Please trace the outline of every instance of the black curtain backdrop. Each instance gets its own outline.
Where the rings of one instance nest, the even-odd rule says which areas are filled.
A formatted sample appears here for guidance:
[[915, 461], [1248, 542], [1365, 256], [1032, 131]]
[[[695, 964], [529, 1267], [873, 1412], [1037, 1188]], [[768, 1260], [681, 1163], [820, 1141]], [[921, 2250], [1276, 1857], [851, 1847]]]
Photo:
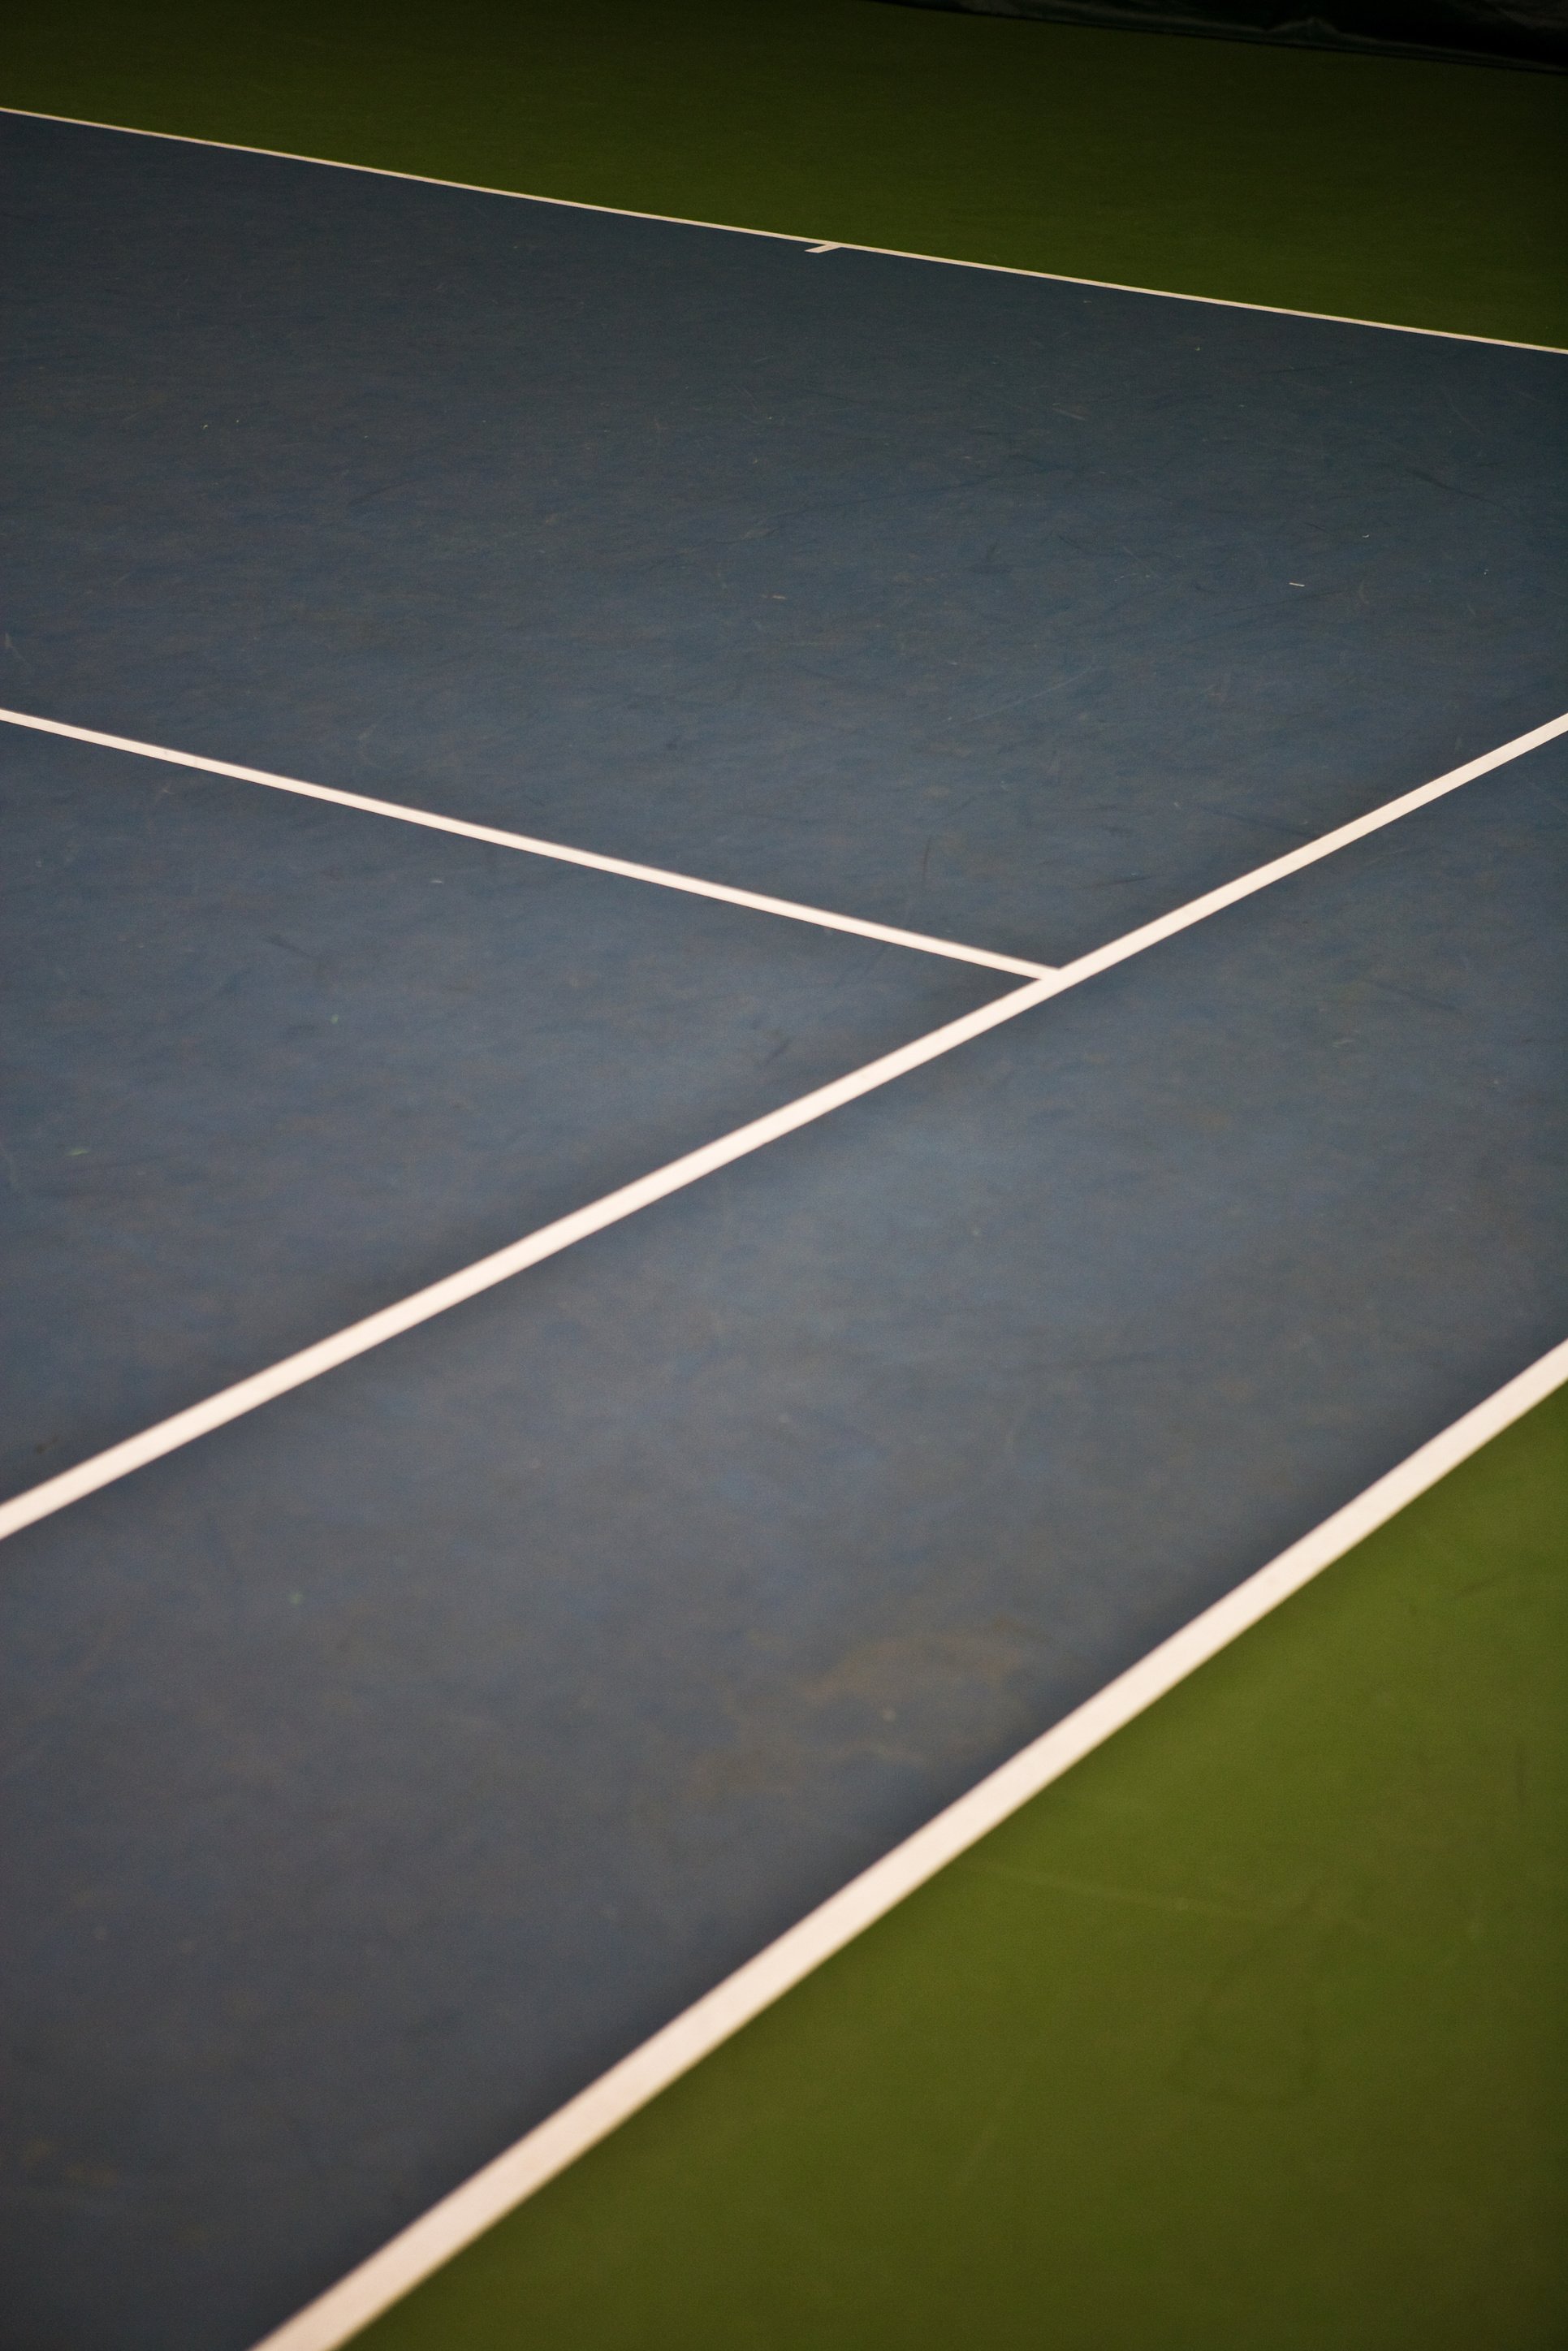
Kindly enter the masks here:
[[1568, 0], [901, 0], [901, 4], [1095, 26], [1240, 38], [1309, 47], [1369, 51], [1568, 71]]

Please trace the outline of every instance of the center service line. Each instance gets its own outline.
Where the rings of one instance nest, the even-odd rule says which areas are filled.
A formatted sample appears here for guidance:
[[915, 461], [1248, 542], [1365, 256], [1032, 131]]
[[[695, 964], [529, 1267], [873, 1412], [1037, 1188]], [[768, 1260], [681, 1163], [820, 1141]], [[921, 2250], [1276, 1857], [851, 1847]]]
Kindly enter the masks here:
[[419, 827], [695, 895], [877, 941], [1021, 976], [1040, 977], [1054, 968], [1048, 966], [618, 858], [233, 763], [0, 707], [1, 723], [254, 784], [296, 796], [392, 819]]
[[162, 1421], [0, 1506], [1, 1540], [679, 1190], [1027, 1011], [1568, 731], [1567, 713], [1511, 741], [947, 1024], [716, 1139], [459, 1270]]

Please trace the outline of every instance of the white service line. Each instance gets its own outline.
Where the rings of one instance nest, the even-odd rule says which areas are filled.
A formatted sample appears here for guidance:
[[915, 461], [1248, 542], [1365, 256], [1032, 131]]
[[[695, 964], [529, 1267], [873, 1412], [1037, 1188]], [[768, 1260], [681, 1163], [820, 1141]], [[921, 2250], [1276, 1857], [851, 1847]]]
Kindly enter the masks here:
[[358, 2332], [1062, 1774], [1568, 1380], [1568, 1342], [1563, 1343], [1208, 1608], [833, 1896], [256, 2346], [254, 2351], [337, 2351]]
[[286, 793], [389, 818], [416, 826], [830, 929], [1011, 974], [1040, 977], [1054, 967], [621, 859], [291, 778], [242, 765], [0, 707], [1, 723], [261, 786]]
[[1448, 340], [1564, 355], [1564, 348], [1393, 322], [1072, 276], [1067, 274], [860, 244], [825, 241], [800, 234], [666, 214], [490, 186], [269, 148], [48, 113], [41, 110], [0, 106], [0, 114], [246, 154], [549, 206], [748, 236], [797, 246], [810, 253], [846, 251], [1166, 299]]
[[0, 1538], [4, 1538], [509, 1278], [980, 1033], [1054, 992], [1055, 976], [1033, 982], [725, 1135], [186, 1409], [0, 1506]]
[[695, 1150], [89, 1458], [0, 1505], [1, 1540], [698, 1180], [942, 1055], [1531, 750], [1568, 732], [1568, 713], [1030, 983]]

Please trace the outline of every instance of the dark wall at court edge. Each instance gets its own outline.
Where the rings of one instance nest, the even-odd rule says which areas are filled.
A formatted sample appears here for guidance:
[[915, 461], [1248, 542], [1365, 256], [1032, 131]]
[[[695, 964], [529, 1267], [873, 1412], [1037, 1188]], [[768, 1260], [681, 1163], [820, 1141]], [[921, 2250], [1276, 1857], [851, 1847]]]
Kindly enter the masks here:
[[901, 0], [904, 5], [1087, 25], [1233, 37], [1306, 47], [1364, 50], [1568, 71], [1568, 0]]

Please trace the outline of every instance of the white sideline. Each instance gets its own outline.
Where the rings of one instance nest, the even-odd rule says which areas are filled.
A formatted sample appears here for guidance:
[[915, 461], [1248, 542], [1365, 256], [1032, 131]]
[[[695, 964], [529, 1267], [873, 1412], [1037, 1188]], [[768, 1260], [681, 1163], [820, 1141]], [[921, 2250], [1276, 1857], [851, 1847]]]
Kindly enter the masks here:
[[420, 1290], [165, 1419], [0, 1505], [1, 1540], [742, 1157], [959, 1046], [1557, 737], [1568, 734], [1567, 713], [1332, 831], [916, 1040], [716, 1139]]
[[1039, 977], [1051, 971], [1051, 967], [595, 852], [218, 759], [0, 707], [0, 723], [261, 786], [287, 793], [395, 820], [416, 826], [822, 927], [1009, 973]]
[[1180, 1630], [830, 1898], [256, 2346], [254, 2351], [333, 2351], [559, 2172], [1038, 1793], [1568, 1379], [1568, 1342], [1564, 1342], [1431, 1440]]
[[414, 183], [580, 211], [755, 237], [798, 246], [809, 253], [853, 252], [1191, 303], [1513, 349], [1567, 355], [1561, 347], [1180, 291], [1129, 285], [1061, 273], [845, 242], [824, 241], [801, 234], [702, 220], [444, 179], [435, 176], [184, 134], [58, 115], [39, 110], [0, 106], [1, 114], [302, 163]]

